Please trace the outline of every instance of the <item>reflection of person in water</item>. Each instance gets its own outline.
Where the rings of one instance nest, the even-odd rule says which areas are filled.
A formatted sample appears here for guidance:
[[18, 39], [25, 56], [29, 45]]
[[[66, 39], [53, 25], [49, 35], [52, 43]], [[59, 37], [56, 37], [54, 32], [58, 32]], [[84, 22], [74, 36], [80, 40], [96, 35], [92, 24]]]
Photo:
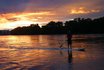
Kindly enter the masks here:
[[72, 43], [72, 35], [70, 31], [68, 31], [67, 35], [67, 39], [68, 49], [70, 45], [70, 48], [73, 48], [71, 47]]
[[72, 51], [70, 50], [68, 50], [68, 63], [72, 63]]

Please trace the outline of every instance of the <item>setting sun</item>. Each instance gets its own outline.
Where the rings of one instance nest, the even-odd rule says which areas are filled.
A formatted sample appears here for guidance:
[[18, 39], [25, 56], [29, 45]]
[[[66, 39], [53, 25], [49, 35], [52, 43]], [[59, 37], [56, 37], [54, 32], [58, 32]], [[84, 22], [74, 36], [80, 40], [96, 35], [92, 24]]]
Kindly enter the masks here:
[[[2, 24], [2, 26], [4, 26], [5, 25], [5, 27], [2, 27], [2, 28], [6, 29], [7, 27], [8, 29], [13, 29], [17, 27], [20, 27], [20, 26], [29, 26], [30, 24], [36, 24], [35, 22], [32, 21], [29, 21], [29, 20], [21, 20], [22, 21], [8, 22], [8, 23]], [[6, 25], [5, 24], [6, 24]]]
[[[13, 27], [22, 26], [29, 26], [30, 24], [34, 24], [34, 22], [26, 20], [23, 20], [19, 21], [11, 22], [8, 26], [12, 27], [13, 26]], [[15, 25], [13, 25], [13, 24], [14, 24]]]
[[0, 6], [1, 4], [0, 9], [0, 30], [10, 29], [10, 30], [19, 26], [21, 27], [22, 26], [27, 26], [31, 24], [39, 24], [39, 26], [45, 25], [49, 23], [51, 21], [56, 21], [54, 22], [60, 21], [65, 22], [67, 20], [73, 19], [78, 17], [82, 17], [89, 18], [89, 17], [93, 18], [97, 18], [98, 16], [102, 16], [104, 14], [103, 11], [103, 4], [96, 4], [99, 3], [103, 3], [102, 0], [98, 1], [100, 0], [95, 1], [91, 0], [87, 1], [88, 0], [84, 1], [79, 1], [75, 2], [70, 0], [64, 0], [66, 1], [60, 0], [56, 0], [52, 2], [48, 0], [44, 1], [38, 0], [15, 0], [17, 1], [13, 0], [12, 2], [8, 0], [0, 0]]
[[56, 15], [52, 13], [47, 11], [46, 12], [42, 11], [40, 12], [33, 12], [35, 13], [31, 12], [30, 14], [30, 12], [16, 13], [11, 13], [1, 14], [0, 17], [1, 18], [0, 21], [1, 24], [0, 25], [1, 26], [0, 29], [5, 29], [3, 30], [8, 29], [13, 29], [17, 27], [26, 26], [28, 26], [32, 24], [39, 24], [39, 26], [45, 25], [43, 24], [50, 21], [51, 21], [52, 17], [51, 20], [49, 16], [51, 16]]

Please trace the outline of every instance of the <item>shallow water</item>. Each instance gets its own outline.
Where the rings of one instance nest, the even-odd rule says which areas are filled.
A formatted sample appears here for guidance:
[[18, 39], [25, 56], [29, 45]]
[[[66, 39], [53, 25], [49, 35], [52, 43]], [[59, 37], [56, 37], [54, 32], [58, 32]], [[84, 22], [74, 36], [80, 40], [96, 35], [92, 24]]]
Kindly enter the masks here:
[[[103, 35], [98, 34], [94, 35], [95, 34], [91, 34], [87, 35], [74, 35], [72, 40], [73, 40], [72, 48], [85, 48], [85, 51], [74, 51], [60, 50], [44, 50], [45, 47], [46, 48], [51, 48], [49, 49], [55, 48], [59, 48], [61, 44], [62, 46], [63, 44], [63, 48], [67, 48], [67, 45], [65, 41], [66, 40], [66, 36], [64, 35], [34, 35], [30, 36], [26, 35], [22, 36], [0, 36], [0, 70], [104, 70], [104, 51], [104, 35], [102, 34]], [[27, 48], [25, 49], [18, 49], [16, 48]], [[33, 49], [35, 48], [43, 48], [43, 49]]]

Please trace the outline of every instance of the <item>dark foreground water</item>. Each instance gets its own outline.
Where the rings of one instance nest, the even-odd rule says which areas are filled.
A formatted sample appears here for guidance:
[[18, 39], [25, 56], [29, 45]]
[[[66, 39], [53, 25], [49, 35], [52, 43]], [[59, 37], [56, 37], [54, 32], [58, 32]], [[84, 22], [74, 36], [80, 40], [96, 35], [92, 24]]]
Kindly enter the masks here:
[[[72, 52], [65, 50], [55, 50], [51, 48], [57, 48], [59, 48], [63, 43], [63, 47], [66, 48], [67, 48], [67, 45], [65, 41], [66, 39], [65, 35], [42, 35], [24, 36], [0, 36], [0, 70], [104, 70], [104, 35], [98, 35], [100, 34], [95, 35], [89, 34], [91, 35], [74, 35], [73, 38], [73, 42], [72, 47], [75, 48], [85, 48], [85, 51], [77, 51], [73, 50]], [[45, 50], [44, 48], [50, 48], [50, 49]], [[40, 49], [35, 49], [37, 48], [42, 48]], [[24, 48], [26, 49], [21, 49]]]

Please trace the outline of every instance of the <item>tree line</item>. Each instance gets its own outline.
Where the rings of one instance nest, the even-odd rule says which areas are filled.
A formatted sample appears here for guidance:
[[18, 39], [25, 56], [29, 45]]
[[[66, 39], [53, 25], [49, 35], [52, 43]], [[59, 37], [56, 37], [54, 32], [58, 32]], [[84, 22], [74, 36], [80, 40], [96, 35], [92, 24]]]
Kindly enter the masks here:
[[29, 35], [44, 34], [66, 34], [68, 30], [69, 32], [69, 29], [72, 33], [77, 34], [87, 34], [92, 33], [90, 34], [97, 33], [104, 33], [104, 17], [101, 17], [96, 19], [86, 18], [87, 19], [83, 18], [75, 18], [74, 20], [63, 22], [65, 23], [58, 21], [60, 22], [56, 22], [52, 21], [45, 25], [41, 27], [37, 24], [31, 24], [30, 26], [18, 27], [12, 30], [11, 29], [11, 34], [16, 35]]

